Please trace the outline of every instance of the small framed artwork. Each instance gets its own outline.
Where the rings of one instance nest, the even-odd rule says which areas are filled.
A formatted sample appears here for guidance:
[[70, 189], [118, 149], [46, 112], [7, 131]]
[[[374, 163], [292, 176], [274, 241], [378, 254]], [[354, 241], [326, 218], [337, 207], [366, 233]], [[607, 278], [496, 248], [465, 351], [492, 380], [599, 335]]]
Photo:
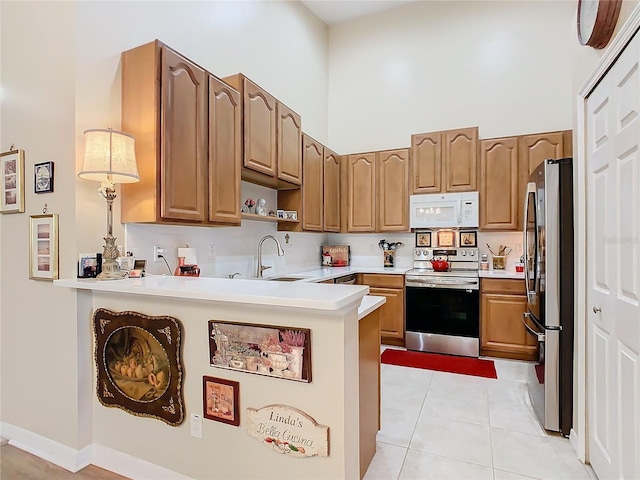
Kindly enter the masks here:
[[297, 221], [298, 219], [297, 215], [297, 211], [286, 211], [284, 212], [285, 216], [285, 219], [292, 221]]
[[460, 232], [460, 244], [459, 242], [460, 247], [477, 247], [477, 232], [473, 231], [468, 232]]
[[440, 247], [451, 247], [455, 246], [455, 236], [454, 231], [450, 230], [444, 230], [442, 231], [438, 231], [437, 235], [438, 245]]
[[79, 253], [78, 274], [78, 278], [93, 278], [97, 276], [98, 272], [98, 267], [97, 254], [93, 253]]
[[0, 213], [24, 213], [24, 150], [15, 150], [0, 154]]
[[34, 165], [34, 191], [36, 194], [45, 193], [50, 193], [54, 191], [54, 162], [49, 161], [47, 162], [39, 163]]
[[281, 219], [285, 219], [285, 211], [280, 209], [278, 209], [277, 212], [277, 218]]
[[203, 376], [203, 410], [205, 418], [236, 426], [239, 426], [240, 421], [239, 412], [239, 382], [215, 377]]
[[29, 278], [37, 280], [53, 280], [59, 278], [58, 269], [58, 214], [47, 214], [45, 215], [30, 216], [30, 245]]
[[416, 247], [431, 247], [431, 232], [416, 232]]

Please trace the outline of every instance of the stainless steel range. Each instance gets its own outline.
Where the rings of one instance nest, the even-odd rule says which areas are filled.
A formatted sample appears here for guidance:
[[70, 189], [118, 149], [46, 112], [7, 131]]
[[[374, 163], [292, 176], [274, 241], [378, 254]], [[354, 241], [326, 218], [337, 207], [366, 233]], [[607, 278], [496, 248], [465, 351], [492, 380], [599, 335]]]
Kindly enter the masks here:
[[[411, 350], [452, 354], [475, 357], [479, 356], [479, 254], [477, 248], [430, 248], [416, 247], [414, 251], [414, 268], [406, 273], [406, 347]], [[443, 272], [435, 271], [431, 262], [438, 259], [446, 260], [449, 264], [448, 270]]]

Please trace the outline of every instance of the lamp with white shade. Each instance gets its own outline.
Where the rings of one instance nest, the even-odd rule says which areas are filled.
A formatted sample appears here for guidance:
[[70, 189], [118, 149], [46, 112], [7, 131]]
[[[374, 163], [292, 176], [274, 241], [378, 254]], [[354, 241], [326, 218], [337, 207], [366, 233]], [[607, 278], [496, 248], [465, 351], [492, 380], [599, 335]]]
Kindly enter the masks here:
[[131, 135], [108, 128], [109, 129], [91, 129], [85, 131], [85, 151], [82, 169], [78, 174], [80, 178], [101, 182], [98, 192], [107, 200], [107, 234], [104, 238], [103, 261], [102, 271], [97, 278], [101, 280], [113, 280], [125, 278], [125, 274], [121, 270], [116, 260], [119, 255], [113, 234], [113, 202], [116, 197], [114, 184], [139, 182], [135, 153], [135, 141]]

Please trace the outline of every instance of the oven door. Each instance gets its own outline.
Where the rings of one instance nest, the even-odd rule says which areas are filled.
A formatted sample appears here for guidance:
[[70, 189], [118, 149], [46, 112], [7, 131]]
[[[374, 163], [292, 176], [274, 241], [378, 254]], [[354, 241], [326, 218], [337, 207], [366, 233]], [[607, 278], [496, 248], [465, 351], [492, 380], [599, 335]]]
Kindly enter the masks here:
[[408, 349], [441, 353], [445, 353], [477, 357], [479, 353], [479, 289], [465, 289], [406, 286], [406, 345]]

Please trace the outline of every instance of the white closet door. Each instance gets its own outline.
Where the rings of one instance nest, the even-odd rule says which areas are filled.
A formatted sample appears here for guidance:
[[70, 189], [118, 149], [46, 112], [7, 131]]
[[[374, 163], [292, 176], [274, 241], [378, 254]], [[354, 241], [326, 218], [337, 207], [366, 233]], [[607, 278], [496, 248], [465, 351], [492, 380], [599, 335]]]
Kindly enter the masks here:
[[640, 71], [640, 38], [636, 36], [587, 100], [586, 150], [587, 154], [587, 232], [588, 246], [587, 271], [588, 399], [588, 457], [599, 479], [619, 478], [640, 479], [640, 180]]

